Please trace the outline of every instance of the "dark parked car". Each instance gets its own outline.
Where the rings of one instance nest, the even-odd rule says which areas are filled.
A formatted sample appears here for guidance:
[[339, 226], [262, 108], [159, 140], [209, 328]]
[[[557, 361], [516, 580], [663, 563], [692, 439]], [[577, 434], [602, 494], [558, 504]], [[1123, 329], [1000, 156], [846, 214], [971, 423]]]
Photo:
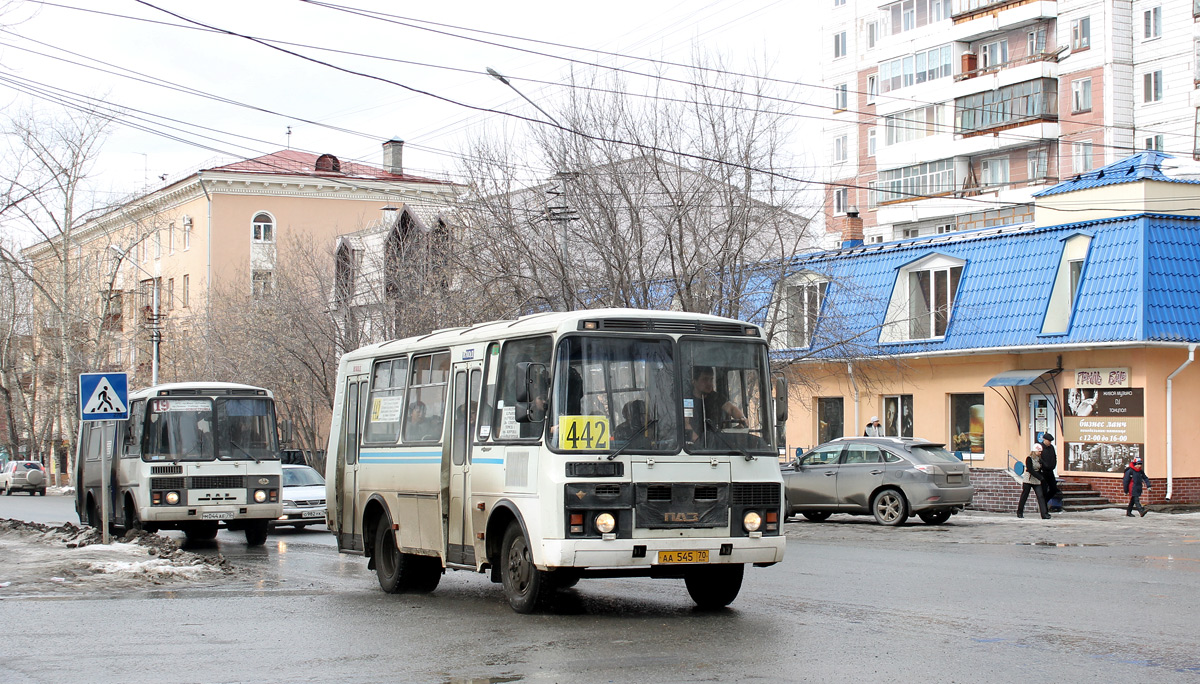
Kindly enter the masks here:
[[882, 525], [901, 525], [913, 513], [929, 524], [941, 524], [971, 502], [973, 494], [968, 467], [940, 444], [913, 438], [855, 438], [838, 439], [811, 449], [783, 469], [787, 517], [800, 513], [812, 521], [823, 521], [834, 513], [872, 515]]
[[11, 461], [0, 468], [0, 487], [6, 495], [10, 495], [15, 491], [26, 491], [33, 495], [37, 494], [44, 496], [46, 492], [46, 478], [42, 464], [36, 461]]

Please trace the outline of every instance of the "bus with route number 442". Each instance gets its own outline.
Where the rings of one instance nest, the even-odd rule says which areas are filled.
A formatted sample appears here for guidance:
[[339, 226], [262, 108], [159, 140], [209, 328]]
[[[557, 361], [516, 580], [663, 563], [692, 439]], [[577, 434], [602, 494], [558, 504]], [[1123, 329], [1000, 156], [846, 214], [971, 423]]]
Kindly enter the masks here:
[[605, 309], [525, 316], [375, 344], [345, 354], [340, 362], [327, 457], [328, 520], [340, 551], [367, 556], [384, 592], [433, 592], [446, 569], [488, 572], [517, 612], [528, 613], [585, 577], [682, 577], [691, 598], [702, 608], [724, 607], [737, 598], [746, 565], [768, 566], [783, 560], [782, 487], [776, 451], [787, 409], [786, 382], [771, 377], [763, 329], [741, 321], [699, 314], [623, 309]]

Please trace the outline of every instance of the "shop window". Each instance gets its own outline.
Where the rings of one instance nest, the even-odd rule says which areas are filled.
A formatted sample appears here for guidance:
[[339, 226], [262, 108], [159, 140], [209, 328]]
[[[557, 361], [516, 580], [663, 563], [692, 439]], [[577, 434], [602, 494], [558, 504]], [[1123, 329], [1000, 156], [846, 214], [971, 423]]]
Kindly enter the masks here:
[[950, 394], [950, 438], [949, 443], [952, 451], [959, 452], [965, 460], [983, 459], [985, 425], [984, 394], [980, 393]]
[[883, 427], [885, 436], [913, 437], [913, 395], [904, 395], [883, 396]]
[[825, 443], [841, 437], [845, 436], [844, 421], [844, 399], [840, 397], [817, 397], [818, 443]]

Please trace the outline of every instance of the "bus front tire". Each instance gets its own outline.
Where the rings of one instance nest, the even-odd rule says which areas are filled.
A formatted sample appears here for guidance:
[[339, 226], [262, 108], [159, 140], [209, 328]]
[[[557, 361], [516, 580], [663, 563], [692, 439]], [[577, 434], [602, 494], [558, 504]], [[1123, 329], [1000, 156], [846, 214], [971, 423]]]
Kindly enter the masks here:
[[440, 560], [436, 557], [405, 554], [399, 550], [390, 521], [385, 518], [377, 524], [374, 549], [374, 565], [380, 586], [386, 593], [429, 593], [435, 590], [440, 582], [442, 571]]
[[269, 532], [269, 520], [263, 520], [250, 520], [245, 523], [244, 532], [246, 539], [247, 545], [252, 547], [265, 545]]
[[739, 593], [744, 574], [744, 564], [719, 564], [698, 567], [689, 571], [685, 576], [685, 584], [689, 594], [700, 609], [709, 610], [724, 608], [734, 601]]
[[213, 540], [217, 536], [218, 530], [218, 523], [214, 521], [210, 522], [193, 523], [184, 530], [187, 541], [202, 541]]
[[546, 572], [538, 570], [532, 559], [532, 553], [518, 522], [512, 522], [508, 528], [503, 538], [500, 561], [501, 578], [504, 591], [514, 611], [524, 614], [532, 613], [551, 592], [551, 582]]

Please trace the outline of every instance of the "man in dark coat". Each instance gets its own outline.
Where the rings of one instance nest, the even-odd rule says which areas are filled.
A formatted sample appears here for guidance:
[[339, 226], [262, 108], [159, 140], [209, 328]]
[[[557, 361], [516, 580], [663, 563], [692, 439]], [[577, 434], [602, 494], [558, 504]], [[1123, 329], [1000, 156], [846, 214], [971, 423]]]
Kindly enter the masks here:
[[[1053, 443], [1055, 438], [1048, 432], [1044, 432], [1042, 436], [1042, 469], [1038, 476], [1041, 479], [1045, 497], [1048, 503], [1051, 498], [1061, 498], [1054, 471], [1057, 466], [1057, 454]], [[1061, 506], [1049, 509], [1055, 512], [1061, 512]]]

